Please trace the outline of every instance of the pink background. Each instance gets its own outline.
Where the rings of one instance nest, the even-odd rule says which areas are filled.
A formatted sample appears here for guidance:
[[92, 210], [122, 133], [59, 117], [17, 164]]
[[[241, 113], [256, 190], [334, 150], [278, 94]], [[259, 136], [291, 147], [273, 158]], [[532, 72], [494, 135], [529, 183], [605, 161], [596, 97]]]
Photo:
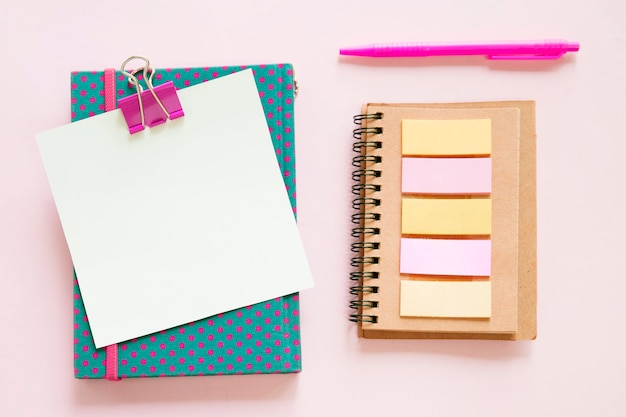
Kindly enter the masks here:
[[[69, 0], [58, 2], [7, 1], [0, 14], [0, 55], [2, 59], [0, 131], [0, 416], [272, 415], [307, 416], [325, 415], [548, 416], [622, 416], [626, 408], [625, 231], [626, 79], [626, 2], [615, 0], [438, 1], [428, 2], [389, 0], [329, 1], [102, 1]], [[118, 383], [74, 380], [72, 357], [71, 261], [34, 139], [35, 133], [69, 121], [69, 71], [116, 66], [132, 54], [148, 55], [156, 66], [195, 66], [292, 61], [300, 84], [296, 113], [300, 228], [317, 286], [301, 294], [303, 373], [296, 375], [178, 378], [129, 380]], [[393, 341], [357, 339], [354, 326], [347, 320], [349, 294], [352, 115], [367, 101], [417, 102], [535, 98], [537, 102], [538, 162], [539, 338], [533, 342], [503, 343], [483, 341]], [[556, 62], [489, 62], [480, 57], [392, 60], [340, 59], [338, 47], [372, 42], [534, 39], [560, 37], [582, 43], [581, 51]]]

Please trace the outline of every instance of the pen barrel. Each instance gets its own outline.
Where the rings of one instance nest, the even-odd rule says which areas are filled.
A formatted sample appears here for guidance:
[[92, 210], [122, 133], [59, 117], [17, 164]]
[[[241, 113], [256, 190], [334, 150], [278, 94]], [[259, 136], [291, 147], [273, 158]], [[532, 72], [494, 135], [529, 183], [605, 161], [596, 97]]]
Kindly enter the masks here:
[[417, 57], [440, 56], [478, 55], [495, 56], [523, 56], [528, 55], [557, 56], [569, 51], [578, 51], [578, 43], [570, 43], [560, 40], [545, 40], [547, 41], [529, 42], [520, 41], [516, 42], [497, 43], [491, 42], [477, 42], [469, 44], [451, 43], [404, 43], [376, 44], [371, 48], [370, 56], [381, 57]]

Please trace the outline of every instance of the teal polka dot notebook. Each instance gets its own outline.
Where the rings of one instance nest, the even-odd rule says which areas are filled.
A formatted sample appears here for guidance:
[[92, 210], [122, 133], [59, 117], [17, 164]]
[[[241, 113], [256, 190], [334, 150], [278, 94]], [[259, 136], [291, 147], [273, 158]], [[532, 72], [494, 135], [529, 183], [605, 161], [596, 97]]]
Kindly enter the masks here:
[[[150, 377], [198, 375], [287, 373], [300, 372], [301, 366], [299, 307], [299, 295], [294, 294], [277, 298], [104, 348], [95, 349], [77, 278], [74, 276], [74, 377], [84, 379]], [[293, 112], [295, 87], [292, 67], [289, 63], [264, 65], [187, 68], [155, 70], [154, 85], [171, 80], [180, 89], [248, 68], [253, 70], [260, 97], [266, 116], [276, 155], [295, 216], [296, 212], [295, 155]], [[71, 74], [71, 100], [72, 122], [105, 112], [105, 96], [114, 78], [114, 94], [117, 99], [136, 93], [119, 70], [114, 77], [106, 77], [104, 72], [77, 71]]]

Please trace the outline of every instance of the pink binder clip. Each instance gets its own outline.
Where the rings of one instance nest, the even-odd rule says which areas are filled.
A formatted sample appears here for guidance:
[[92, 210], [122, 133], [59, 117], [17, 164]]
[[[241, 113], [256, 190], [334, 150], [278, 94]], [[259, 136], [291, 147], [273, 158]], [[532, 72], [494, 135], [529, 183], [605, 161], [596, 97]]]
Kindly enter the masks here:
[[[155, 87], [152, 84], [152, 79], [154, 75], [154, 71], [150, 66], [149, 60], [143, 57], [133, 56], [123, 62], [121, 72], [127, 76], [130, 84], [136, 87], [138, 93], [118, 100], [118, 105], [124, 116], [131, 134], [144, 130], [145, 126], [153, 127], [166, 122], [168, 118], [172, 120], [184, 116], [184, 113], [176, 92], [174, 84], [170, 81]], [[137, 69], [130, 73], [125, 70], [125, 66], [133, 59], [141, 59], [145, 61], [145, 66]], [[141, 71], [148, 89], [144, 91], [135, 75]]]

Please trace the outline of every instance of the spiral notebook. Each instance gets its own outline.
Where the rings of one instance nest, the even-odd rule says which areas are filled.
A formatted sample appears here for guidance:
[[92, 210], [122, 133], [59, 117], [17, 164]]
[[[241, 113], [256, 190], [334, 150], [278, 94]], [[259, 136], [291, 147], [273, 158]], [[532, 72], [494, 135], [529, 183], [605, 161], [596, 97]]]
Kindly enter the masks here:
[[504, 102], [418, 104], [367, 104], [354, 119], [359, 126], [354, 130], [353, 191], [353, 244], [351, 302], [351, 320], [357, 322], [359, 336], [366, 338], [433, 338], [527, 340], [536, 338], [536, 215], [535, 118], [534, 101], [508, 101]]
[[[97, 378], [117, 379], [121, 378], [200, 375], [270, 373], [287, 373], [300, 372], [302, 368], [301, 359], [299, 311], [299, 297], [297, 293], [268, 300], [103, 348], [95, 348], [78, 281], [74, 276], [74, 349], [75, 377], [88, 379]], [[270, 133], [276, 157], [294, 214], [296, 214], [295, 143], [293, 118], [295, 83], [291, 64], [280, 64], [161, 69], [156, 70], [156, 83], [171, 81], [180, 89], [231, 74], [248, 68], [252, 69]], [[78, 71], [71, 74], [72, 121], [78, 121], [116, 108], [116, 100], [136, 92], [119, 71]]]

